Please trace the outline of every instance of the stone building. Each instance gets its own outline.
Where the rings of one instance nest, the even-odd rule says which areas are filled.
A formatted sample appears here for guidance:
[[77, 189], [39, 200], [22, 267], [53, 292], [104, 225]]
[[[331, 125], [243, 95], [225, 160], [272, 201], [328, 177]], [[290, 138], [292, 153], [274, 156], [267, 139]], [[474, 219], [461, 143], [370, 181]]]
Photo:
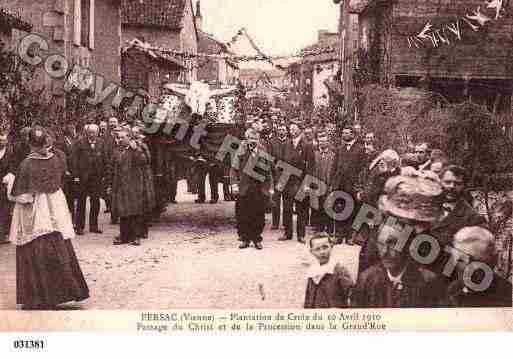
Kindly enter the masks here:
[[[314, 44], [303, 49], [305, 55], [302, 60], [302, 70], [305, 83], [303, 87], [304, 100], [304, 104], [309, 107], [326, 106], [330, 105], [330, 96], [327, 88], [325, 82], [330, 80], [337, 74], [339, 67], [339, 54], [338, 45], [340, 41], [340, 37], [338, 33], [334, 33], [324, 30], [318, 30], [318, 41]], [[326, 52], [322, 51], [328, 51], [333, 48], [336, 51]], [[308, 55], [310, 53], [314, 54]]]
[[[120, 80], [120, 49], [121, 43], [120, 0], [4, 0], [1, 6], [11, 11], [19, 13], [22, 19], [32, 24], [32, 32], [43, 37], [48, 45], [48, 50], [39, 55], [59, 54], [65, 58], [69, 71], [77, 64], [102, 77], [105, 83], [112, 82], [119, 84]], [[40, 86], [44, 86], [48, 91], [44, 92], [46, 96], [64, 100], [65, 96], [64, 84], [65, 78], [58, 79], [47, 76], [42, 66], [34, 81]], [[12, 35], [12, 40], [15, 44], [26, 35], [27, 28], [22, 31], [13, 30]]]
[[[199, 58], [197, 68], [197, 75], [198, 79], [213, 85], [235, 85], [239, 77], [239, 66], [235, 61], [224, 58], [217, 59]], [[227, 47], [227, 45], [216, 39], [213, 35], [203, 31], [203, 14], [201, 8], [201, 2], [198, 0], [196, 4], [195, 20], [198, 33], [198, 52], [201, 53], [215, 55], [234, 55]]]
[[[122, 39], [125, 46], [132, 43], [134, 39], [151, 47], [155, 47], [194, 54], [198, 52], [198, 38], [192, 0], [146, 0], [142, 1], [122, 0]], [[152, 97], [160, 95], [162, 83], [173, 82], [189, 83], [197, 79], [197, 59], [172, 56], [167, 53], [160, 53], [153, 51], [135, 51], [131, 45], [124, 49], [122, 58], [123, 76], [122, 84], [126, 87], [132, 89], [143, 89], [149, 92]]]
[[[506, 1], [502, 3], [509, 8], [496, 20], [494, 9], [487, 9], [484, 0], [452, 0], [448, 1], [430, 0], [333, 0], [336, 4], [340, 4], [340, 24], [343, 77], [346, 106], [351, 107], [354, 103], [354, 88], [353, 77], [354, 69], [363, 66], [368, 66], [379, 83], [393, 88], [414, 87], [439, 93], [449, 101], [454, 103], [469, 100], [487, 107], [492, 112], [499, 114], [511, 112], [513, 71], [513, 16], [513, 3]], [[412, 38], [426, 28], [429, 30], [429, 25], [434, 29], [446, 29], [434, 36], [435, 45], [429, 37], [425, 37], [423, 43]], [[367, 64], [358, 63], [358, 53], [366, 53], [371, 61]], [[485, 25], [478, 30], [479, 19], [472, 18], [480, 6], [480, 19], [485, 19]], [[470, 15], [469, 21], [462, 20], [466, 15]], [[456, 35], [456, 31], [460, 31], [461, 39]], [[448, 29], [449, 24], [455, 32]], [[433, 34], [427, 31], [427, 36]]]
[[13, 34], [13, 30], [18, 31], [26, 32], [30, 32], [32, 28], [32, 25], [20, 18], [18, 14], [8, 10], [0, 7], [0, 41], [5, 49], [13, 49], [13, 43], [12, 38]]

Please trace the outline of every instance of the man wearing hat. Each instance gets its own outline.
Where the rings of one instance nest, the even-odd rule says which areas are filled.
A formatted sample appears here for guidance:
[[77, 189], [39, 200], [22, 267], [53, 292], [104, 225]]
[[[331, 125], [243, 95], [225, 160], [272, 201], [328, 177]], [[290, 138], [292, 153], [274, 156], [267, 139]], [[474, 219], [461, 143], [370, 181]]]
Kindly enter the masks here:
[[[435, 222], [439, 221], [443, 214], [442, 206], [443, 198], [443, 192], [439, 183], [433, 180], [424, 177], [402, 176], [391, 177], [385, 184], [384, 195], [380, 197], [378, 206], [380, 211], [386, 215], [391, 216], [396, 219], [402, 224], [410, 225], [413, 229], [414, 235], [422, 233], [427, 233]], [[368, 239], [364, 244], [360, 253], [359, 268], [360, 273], [379, 262], [378, 241], [380, 228], [378, 222], [371, 232]]]
[[85, 136], [75, 143], [72, 152], [72, 175], [79, 188], [77, 210], [76, 231], [77, 235], [83, 235], [85, 226], [86, 204], [87, 197], [90, 198], [89, 228], [91, 233], [102, 233], [98, 226], [98, 218], [100, 207], [100, 199], [103, 189], [103, 181], [105, 174], [104, 142], [99, 137], [99, 126], [92, 124], [86, 126], [85, 132]]
[[403, 225], [409, 225], [414, 231], [401, 249], [398, 245], [402, 229], [392, 225], [389, 218], [376, 232], [375, 240], [371, 244], [376, 246], [377, 260], [360, 274], [354, 294], [353, 302], [356, 307], [388, 308], [393, 307], [432, 307], [439, 303], [443, 288], [436, 274], [420, 266], [412, 257], [410, 253], [412, 240], [418, 235], [427, 231], [431, 223], [437, 220], [442, 214], [442, 190], [438, 183], [422, 177], [395, 176], [387, 181], [385, 195], [381, 197], [379, 209], [389, 216], [393, 217]]
[[457, 252], [458, 256], [456, 268], [457, 278], [449, 285], [445, 302], [441, 303], [445, 306], [458, 307], [512, 307], [512, 285], [505, 279], [492, 272], [497, 263], [497, 253], [493, 234], [484, 228], [475, 226], [473, 227], [466, 227], [457, 232], [453, 241], [453, 248]]
[[[366, 165], [366, 156], [363, 144], [358, 141], [356, 133], [354, 129], [351, 125], [345, 125], [342, 130], [342, 140], [336, 151], [332, 167], [330, 172], [331, 186], [331, 190], [335, 190], [343, 191], [352, 196], [355, 200], [357, 192], [355, 186], [358, 182], [360, 173]], [[344, 222], [336, 222], [335, 226], [337, 243], [343, 243], [344, 239], [349, 242], [352, 235], [351, 223], [354, 217], [352, 216]], [[344, 208], [345, 204], [336, 203], [336, 206]]]

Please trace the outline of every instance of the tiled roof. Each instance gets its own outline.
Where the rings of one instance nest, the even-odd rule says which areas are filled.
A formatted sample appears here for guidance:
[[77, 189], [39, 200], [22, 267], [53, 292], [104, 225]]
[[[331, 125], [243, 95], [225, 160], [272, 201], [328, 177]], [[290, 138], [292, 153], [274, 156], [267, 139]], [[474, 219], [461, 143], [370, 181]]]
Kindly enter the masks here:
[[23, 20], [17, 15], [6, 9], [0, 7], [0, 30], [5, 29], [15, 29], [22, 30], [28, 32], [32, 31], [32, 25], [29, 23]]
[[349, 11], [353, 13], [360, 13], [362, 12], [370, 6], [372, 6], [378, 3], [391, 2], [388, 0], [350, 0], [349, 5]]
[[179, 59], [170, 54], [151, 49], [151, 44], [147, 43], [135, 39], [128, 43], [127, 47], [123, 49], [122, 54], [128, 56], [130, 51], [137, 51], [146, 55], [150, 60], [158, 62], [163, 63], [169, 66], [181, 68], [185, 68]]
[[213, 54], [226, 53], [230, 53], [230, 52], [225, 44], [216, 39], [211, 35], [203, 31], [198, 30], [198, 48], [199, 52], [204, 53]]
[[[205, 32], [201, 30], [198, 30], [198, 52], [202, 53], [211, 54], [233, 54], [228, 48], [225, 43], [218, 40], [212, 35]], [[237, 62], [226, 58], [226, 63], [230, 66], [235, 69], [239, 68]]]
[[122, 0], [122, 23], [128, 25], [133, 25], [159, 27], [163, 27], [171, 29], [179, 29], [183, 27], [182, 20], [185, 13], [185, 7], [189, 0]]

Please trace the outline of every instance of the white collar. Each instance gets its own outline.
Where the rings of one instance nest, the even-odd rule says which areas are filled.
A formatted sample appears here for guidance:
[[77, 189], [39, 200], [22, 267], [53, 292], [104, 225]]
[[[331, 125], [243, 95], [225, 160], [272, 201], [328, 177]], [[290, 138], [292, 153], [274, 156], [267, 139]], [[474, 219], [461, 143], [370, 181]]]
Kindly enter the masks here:
[[428, 160], [422, 164], [420, 165], [419, 166], [419, 170], [423, 170], [429, 167], [431, 163], [431, 160], [430, 159]]
[[390, 281], [394, 286], [398, 286], [398, 290], [399, 288], [400, 290], [399, 285], [403, 286], [402, 285], [402, 278], [407, 268], [407, 266], [405, 266], [401, 272], [396, 276], [392, 276], [392, 275], [388, 269], [386, 269], [386, 271], [388, 278]]
[[333, 259], [333, 254], [327, 264], [321, 265], [320, 264], [317, 259], [315, 261], [310, 267], [307, 274], [307, 277], [312, 279], [317, 286], [326, 274], [333, 274], [337, 261]]
[[3, 158], [6, 152], [7, 148], [6, 147], [1, 150], [0, 151], [0, 159], [4, 159]]
[[347, 147], [351, 148], [355, 143], [358, 140], [356, 139], [355, 139], [350, 142], [344, 142], [344, 145], [347, 149]]

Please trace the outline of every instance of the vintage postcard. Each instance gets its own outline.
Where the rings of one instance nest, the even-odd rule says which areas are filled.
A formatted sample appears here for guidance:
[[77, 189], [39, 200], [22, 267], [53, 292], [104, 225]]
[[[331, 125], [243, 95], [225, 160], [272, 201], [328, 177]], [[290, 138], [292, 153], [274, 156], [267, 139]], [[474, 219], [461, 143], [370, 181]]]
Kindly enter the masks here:
[[[513, 111], [513, 1], [365, 0], [0, 0], [0, 332], [124, 331], [139, 334], [280, 333], [426, 331], [509, 331], [513, 329], [512, 293]], [[41, 342], [18, 344], [38, 349]]]

